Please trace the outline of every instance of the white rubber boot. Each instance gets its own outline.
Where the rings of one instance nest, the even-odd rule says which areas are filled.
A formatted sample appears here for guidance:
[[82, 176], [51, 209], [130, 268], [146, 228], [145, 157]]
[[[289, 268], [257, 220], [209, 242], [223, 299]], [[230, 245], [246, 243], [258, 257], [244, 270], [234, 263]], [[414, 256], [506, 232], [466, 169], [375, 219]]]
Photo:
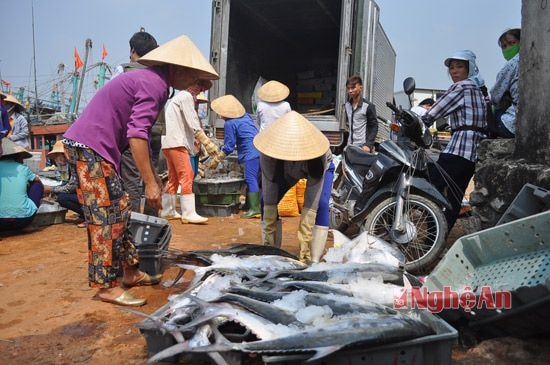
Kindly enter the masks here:
[[311, 258], [312, 263], [318, 263], [323, 255], [328, 234], [328, 227], [315, 225], [312, 230], [312, 239], [310, 244]]
[[179, 219], [182, 217], [181, 216], [177, 211], [176, 207], [176, 203], [177, 199], [175, 194], [163, 194], [162, 197], [162, 201], [161, 218], [170, 219], [168, 220], [175, 219]]
[[182, 223], [202, 224], [207, 222], [208, 218], [198, 215], [195, 210], [195, 194], [186, 194], [181, 196], [180, 204], [182, 209], [181, 220]]

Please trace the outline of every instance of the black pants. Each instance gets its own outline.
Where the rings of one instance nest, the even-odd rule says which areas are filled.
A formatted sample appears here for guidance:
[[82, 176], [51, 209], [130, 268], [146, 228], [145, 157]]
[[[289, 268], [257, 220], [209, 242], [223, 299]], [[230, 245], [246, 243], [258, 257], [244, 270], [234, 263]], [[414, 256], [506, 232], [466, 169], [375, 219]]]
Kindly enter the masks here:
[[[453, 208], [444, 212], [448, 223], [449, 231], [453, 227], [460, 212], [463, 197], [466, 189], [475, 171], [475, 163], [464, 158], [451, 154], [441, 153], [437, 162], [441, 168], [445, 171], [448, 177], [444, 177], [440, 172], [435, 169], [435, 166], [430, 166], [430, 179], [439, 191], [444, 193]], [[449, 178], [453, 183], [448, 183]]]
[[[17, 232], [21, 230], [31, 224], [36, 214], [36, 212], [32, 216], [19, 218], [0, 218], [0, 232]], [[34, 181], [29, 184], [27, 191], [27, 195], [34, 203], [38, 208], [40, 205], [41, 199], [43, 196], [44, 191], [44, 187], [41, 182]]]
[[[141, 176], [132, 156], [131, 149], [127, 148], [122, 155], [121, 160], [121, 176], [124, 182], [125, 188], [129, 195], [131, 210], [134, 212], [141, 212], [140, 205], [144, 190]], [[144, 209], [144, 214], [155, 216], [158, 216], [158, 212], [151, 208], [146, 202]], [[152, 161], [158, 162], [158, 151], [153, 150], [153, 156], [155, 156], [155, 151], [157, 158]]]
[[57, 196], [57, 201], [59, 205], [75, 212], [81, 217], [79, 218], [84, 218], [84, 215], [76, 193], [58, 193]]

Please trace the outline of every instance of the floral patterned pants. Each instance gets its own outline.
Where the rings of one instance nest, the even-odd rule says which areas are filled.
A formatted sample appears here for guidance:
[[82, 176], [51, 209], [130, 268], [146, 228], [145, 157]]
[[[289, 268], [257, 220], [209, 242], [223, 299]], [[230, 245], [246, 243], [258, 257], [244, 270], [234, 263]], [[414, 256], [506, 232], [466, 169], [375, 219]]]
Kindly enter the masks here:
[[79, 147], [65, 144], [65, 149], [72, 173], [76, 173], [78, 180], [77, 196], [82, 208], [87, 225], [88, 241], [88, 277], [90, 286], [96, 288], [109, 288], [118, 286], [117, 277], [121, 271], [121, 266], [123, 262], [130, 266], [136, 265], [138, 261], [137, 251], [128, 234], [127, 227], [130, 211], [129, 198], [123, 187], [121, 178], [117, 173], [113, 165], [105, 160], [90, 148]]

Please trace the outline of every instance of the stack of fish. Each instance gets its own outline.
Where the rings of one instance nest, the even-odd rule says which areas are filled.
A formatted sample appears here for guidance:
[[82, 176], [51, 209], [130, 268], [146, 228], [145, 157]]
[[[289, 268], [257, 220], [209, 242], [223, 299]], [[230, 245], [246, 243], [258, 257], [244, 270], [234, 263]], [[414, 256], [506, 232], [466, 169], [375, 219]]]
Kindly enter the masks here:
[[171, 250], [167, 257], [174, 262], [200, 261], [208, 266], [196, 266], [185, 263], [177, 263], [182, 269], [194, 271], [195, 275], [185, 292], [169, 297], [169, 303], [152, 316], [133, 311], [148, 318], [138, 325], [148, 329], [155, 328], [174, 338], [176, 344], [155, 354], [147, 362], [152, 363], [183, 354], [207, 354], [216, 364], [231, 364], [236, 354], [255, 353], [265, 356], [287, 356], [299, 354], [309, 361], [317, 360], [344, 348], [358, 347], [363, 349], [434, 334], [433, 329], [421, 322], [419, 317], [392, 309], [393, 298], [401, 292], [404, 284], [409, 282], [403, 271], [403, 255], [385, 242], [365, 233], [352, 240], [345, 240], [329, 250], [325, 256], [325, 261], [308, 267], [284, 251], [276, 248], [256, 245], [239, 245], [223, 251], [196, 251], [184, 253]]

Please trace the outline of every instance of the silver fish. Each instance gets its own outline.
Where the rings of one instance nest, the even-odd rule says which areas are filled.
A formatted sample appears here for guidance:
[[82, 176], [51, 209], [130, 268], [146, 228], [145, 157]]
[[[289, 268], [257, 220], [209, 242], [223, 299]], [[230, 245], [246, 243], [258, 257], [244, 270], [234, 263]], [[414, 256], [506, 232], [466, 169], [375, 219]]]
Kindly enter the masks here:
[[204, 347], [194, 348], [192, 352], [229, 351], [240, 351], [253, 353], [272, 354], [307, 353], [311, 352], [315, 354], [306, 361], [310, 362], [323, 358], [343, 348], [360, 344], [362, 348], [387, 344], [425, 336], [433, 334], [433, 330], [419, 321], [409, 317], [397, 315], [373, 318], [367, 318], [359, 316], [345, 318], [333, 324], [321, 328], [315, 327], [301, 331], [296, 334], [268, 340], [263, 340], [246, 343], [230, 343], [226, 341]]
[[[336, 315], [340, 315], [354, 313], [373, 313], [386, 315], [389, 314], [396, 314], [397, 312], [392, 308], [372, 302], [359, 299], [348, 296], [338, 295], [335, 293], [309, 293], [304, 296], [306, 305], [327, 306], [331, 308], [332, 312]], [[245, 297], [256, 299], [256, 301], [261, 301], [269, 303], [282, 298], [290, 293], [278, 292], [273, 292], [247, 289], [242, 287], [231, 287], [229, 291]], [[293, 323], [289, 321], [287, 324]], [[327, 285], [327, 288], [331, 286]]]
[[274, 323], [260, 316], [228, 303], [208, 303], [194, 297], [189, 297], [200, 306], [200, 314], [194, 319], [184, 325], [178, 326], [179, 331], [185, 331], [194, 328], [215, 318], [224, 317], [232, 321], [240, 324], [249, 329], [257, 337], [261, 339], [272, 339], [278, 337], [277, 331], [274, 330]]
[[[340, 259], [339, 263], [345, 263], [350, 262], [370, 264], [375, 263], [384, 264], [397, 267], [404, 267], [406, 260], [405, 255], [396, 247], [378, 237], [371, 235], [366, 232], [361, 232], [358, 236], [351, 240], [338, 231], [333, 231], [335, 245], [330, 249], [325, 257], [327, 262]], [[333, 253], [338, 253], [335, 255], [330, 255]], [[338, 261], [332, 261], [334, 264]]]
[[402, 274], [402, 270], [395, 267], [381, 264], [369, 264], [349, 263], [344, 265], [340, 264], [319, 263], [302, 270], [282, 270], [273, 272], [262, 279], [257, 280], [258, 283], [278, 277], [289, 277], [298, 280], [327, 282], [334, 278], [339, 278], [348, 276], [351, 274], [360, 274], [363, 278], [373, 277], [382, 277], [383, 281], [399, 284], [403, 283]]
[[213, 272], [226, 273], [235, 273], [243, 275], [264, 275], [271, 271], [292, 270], [297, 271], [308, 267], [300, 261], [285, 257], [279, 256], [247, 256], [241, 257], [233, 256], [221, 256], [213, 255], [211, 258], [213, 263], [210, 266], [202, 267], [190, 265], [178, 264], [180, 268], [191, 270], [195, 272], [195, 276], [189, 286], [194, 286], [204, 278], [208, 274]]
[[296, 321], [294, 314], [290, 312], [272, 305], [265, 302], [237, 294], [227, 293], [218, 298], [217, 302], [228, 302], [236, 304], [255, 314], [259, 315], [275, 324], [280, 324], [287, 325]]

